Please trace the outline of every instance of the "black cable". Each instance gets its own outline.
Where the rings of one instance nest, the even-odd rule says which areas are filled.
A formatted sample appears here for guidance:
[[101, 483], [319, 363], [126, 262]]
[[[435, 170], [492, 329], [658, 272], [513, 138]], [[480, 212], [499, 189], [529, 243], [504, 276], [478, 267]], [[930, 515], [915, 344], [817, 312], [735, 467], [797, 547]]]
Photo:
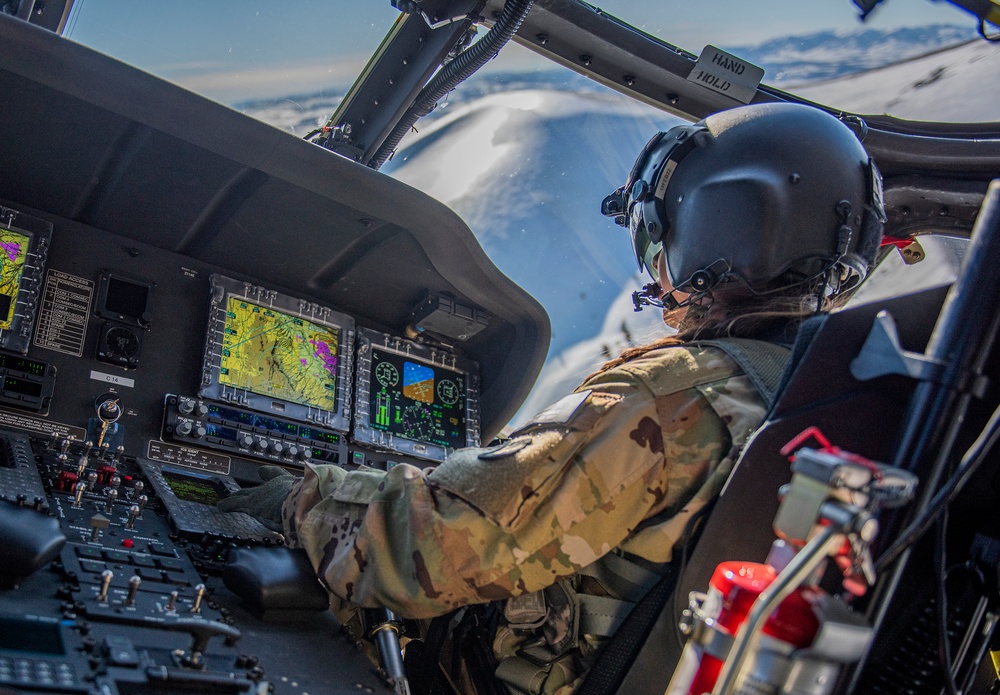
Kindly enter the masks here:
[[441, 98], [473, 74], [488, 61], [513, 37], [531, 8], [535, 0], [507, 0], [498, 20], [486, 35], [441, 69], [421, 91], [413, 103], [380, 146], [367, 165], [376, 170], [389, 159], [404, 136], [411, 129], [418, 119], [430, 113]]
[[948, 519], [947, 506], [939, 516], [936, 526], [936, 532], [934, 559], [936, 573], [938, 577], [937, 587], [938, 609], [938, 652], [941, 673], [947, 695], [961, 695], [953, 678], [952, 671], [952, 659], [948, 623], [947, 574], [946, 542]]
[[983, 430], [964, 455], [959, 466], [953, 475], [934, 497], [923, 513], [908, 526], [878, 560], [876, 567], [878, 571], [882, 571], [908, 547], [926, 532], [945, 508], [960, 492], [985, 461], [1000, 436], [1000, 406], [997, 407]]

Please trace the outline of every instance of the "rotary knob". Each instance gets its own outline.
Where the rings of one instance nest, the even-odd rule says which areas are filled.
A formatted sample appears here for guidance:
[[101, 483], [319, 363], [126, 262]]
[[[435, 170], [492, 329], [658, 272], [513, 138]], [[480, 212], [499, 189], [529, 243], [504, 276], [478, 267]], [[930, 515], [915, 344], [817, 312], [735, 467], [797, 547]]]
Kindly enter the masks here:
[[189, 415], [193, 412], [195, 403], [191, 399], [183, 398], [179, 400], [177, 408], [180, 413], [185, 415]]
[[175, 431], [178, 435], [183, 436], [190, 436], [193, 429], [192, 423], [188, 421], [185, 421], [178, 424]]
[[209, 410], [208, 406], [204, 403], [199, 402], [195, 405], [194, 410], [194, 414], [198, 417], [203, 417], [207, 414]]
[[206, 429], [203, 425], [197, 424], [194, 428], [192, 433], [192, 437], [199, 439], [206, 435]]
[[244, 432], [237, 435], [237, 441], [238, 445], [242, 448], [250, 448], [254, 443], [254, 438], [249, 434]]
[[272, 454], [279, 455], [283, 452], [285, 448], [283, 444], [279, 441], [275, 441], [270, 444], [269, 448], [269, 452]]

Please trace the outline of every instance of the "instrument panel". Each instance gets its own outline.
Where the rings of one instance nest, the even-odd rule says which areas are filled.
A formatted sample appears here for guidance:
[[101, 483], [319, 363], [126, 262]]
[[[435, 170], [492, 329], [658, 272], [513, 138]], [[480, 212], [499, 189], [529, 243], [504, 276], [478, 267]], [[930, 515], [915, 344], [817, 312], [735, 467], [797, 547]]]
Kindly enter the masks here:
[[230, 692], [322, 693], [387, 691], [387, 681], [355, 647], [326, 608], [326, 594], [300, 558], [286, 557], [281, 536], [245, 514], [219, 512], [214, 503], [244, 486], [259, 483], [258, 466], [275, 463], [295, 473], [309, 463], [386, 469], [401, 462], [431, 467], [456, 448], [480, 444], [479, 369], [448, 337], [433, 334], [435, 302], [421, 297], [414, 304], [423, 325], [393, 327], [362, 325], [351, 315], [268, 281], [235, 277], [208, 263], [71, 222], [58, 226], [13, 205], [0, 210], [0, 534], [12, 551], [0, 572], [0, 635], [25, 634], [26, 640], [0, 637], [0, 687], [29, 692], [101, 693]]
[[[402, 460], [425, 466], [440, 461], [455, 448], [480, 444], [478, 366], [440, 336], [413, 330], [415, 338], [358, 325], [350, 315], [256, 281], [236, 279], [160, 249], [145, 248], [133, 241], [95, 239], [95, 249], [77, 234], [64, 241], [56, 234], [57, 251], [70, 248], [68, 261], [47, 262], [52, 235], [51, 223], [12, 208], [0, 208], [9, 248], [0, 265], [0, 295], [8, 296], [12, 319], [0, 324], [0, 344], [13, 347], [0, 355], [0, 426], [69, 438], [114, 450], [121, 447], [163, 463], [209, 470], [255, 481], [255, 465], [265, 461], [299, 469], [308, 461], [383, 467]], [[68, 386], [73, 395], [54, 398]]]

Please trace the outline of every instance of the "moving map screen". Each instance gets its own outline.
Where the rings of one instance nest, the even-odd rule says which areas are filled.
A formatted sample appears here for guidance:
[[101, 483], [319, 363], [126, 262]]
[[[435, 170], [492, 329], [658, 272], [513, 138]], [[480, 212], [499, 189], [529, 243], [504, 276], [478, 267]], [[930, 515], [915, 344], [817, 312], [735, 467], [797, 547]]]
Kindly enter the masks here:
[[403, 355], [373, 347], [371, 353], [370, 392], [370, 425], [373, 429], [420, 442], [452, 448], [466, 447], [466, 395], [465, 374], [436, 365], [421, 362]]
[[0, 329], [9, 329], [13, 322], [16, 303], [27, 256], [30, 240], [29, 236], [7, 228], [0, 225]]
[[200, 396], [304, 423], [345, 431], [349, 428], [351, 374], [354, 333], [353, 318], [308, 301], [216, 274], [211, 276], [212, 294]]
[[[45, 279], [45, 269], [53, 228], [49, 221], [0, 205], [0, 350], [27, 355], [40, 302], [27, 291], [30, 286], [35, 286], [41, 295], [49, 291], [42, 288]], [[42, 341], [48, 345], [49, 335]]]
[[322, 325], [266, 307], [235, 296], [228, 296], [219, 378], [221, 384], [280, 399], [329, 411], [335, 410], [337, 402], [338, 353], [341, 332], [335, 327]]

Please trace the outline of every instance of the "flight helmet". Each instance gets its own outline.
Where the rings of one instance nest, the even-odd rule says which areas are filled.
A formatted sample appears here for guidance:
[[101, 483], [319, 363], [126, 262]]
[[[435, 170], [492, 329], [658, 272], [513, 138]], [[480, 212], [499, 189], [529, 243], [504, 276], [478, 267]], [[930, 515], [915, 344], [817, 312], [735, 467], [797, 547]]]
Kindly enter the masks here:
[[795, 103], [752, 104], [716, 113], [696, 123], [678, 126], [654, 136], [642, 151], [625, 185], [603, 200], [602, 212], [630, 230], [637, 261], [659, 282], [653, 259], [662, 248], [671, 287], [691, 295], [687, 303], [695, 301], [720, 285], [758, 295], [823, 278], [827, 295], [855, 286], [866, 275], [876, 256], [885, 219], [880, 173], [853, 131], [837, 118], [817, 108]]

